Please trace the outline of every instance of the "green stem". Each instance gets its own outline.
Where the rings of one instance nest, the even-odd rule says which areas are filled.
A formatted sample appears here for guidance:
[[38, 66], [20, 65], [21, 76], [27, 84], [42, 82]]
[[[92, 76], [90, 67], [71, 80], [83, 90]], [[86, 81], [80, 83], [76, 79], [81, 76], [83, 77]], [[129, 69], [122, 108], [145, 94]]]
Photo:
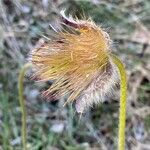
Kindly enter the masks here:
[[26, 109], [24, 100], [23, 95], [23, 81], [26, 69], [27, 70], [30, 66], [31, 68], [31, 64], [29, 63], [28, 63], [24, 65], [20, 72], [18, 81], [18, 85], [19, 101], [21, 109], [22, 117], [22, 121], [21, 119], [22, 123], [21, 134], [22, 138], [23, 150], [27, 150], [27, 146], [26, 144], [27, 138], [27, 134], [26, 119]]
[[126, 72], [123, 64], [120, 59], [116, 56], [112, 54], [111, 55], [111, 56], [113, 60], [114, 64], [115, 63], [119, 70], [120, 76], [120, 103], [119, 118], [119, 126], [118, 139], [119, 137], [118, 142], [118, 150], [125, 150], [125, 135], [126, 119], [126, 105], [127, 101], [126, 103], [127, 99], [126, 101], [127, 97], [127, 85]]

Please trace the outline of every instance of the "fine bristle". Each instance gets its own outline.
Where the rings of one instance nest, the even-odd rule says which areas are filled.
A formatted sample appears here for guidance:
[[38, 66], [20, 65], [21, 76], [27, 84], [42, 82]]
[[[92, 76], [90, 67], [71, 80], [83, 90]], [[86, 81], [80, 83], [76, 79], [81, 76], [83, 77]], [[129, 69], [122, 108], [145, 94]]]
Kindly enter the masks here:
[[76, 104], [76, 109], [78, 113], [83, 113], [86, 109], [88, 107], [94, 105], [92, 104], [97, 104], [104, 101], [106, 95], [110, 94], [113, 90], [114, 85], [118, 82], [118, 72], [116, 66], [111, 62], [106, 65], [104, 69], [97, 73], [97, 76], [81, 94], [79, 98], [77, 99]]
[[[51, 40], [46, 43], [39, 48], [31, 52], [31, 60], [35, 67], [37, 71], [35, 74], [38, 78], [44, 81], [50, 80], [54, 81], [52, 85], [48, 90], [44, 92], [44, 95], [48, 97], [51, 94], [57, 94], [60, 96], [69, 95], [67, 102], [72, 101], [79, 98], [92, 83], [94, 80], [94, 84], [96, 84], [95, 81], [98, 77], [99, 73], [102, 75], [105, 71], [106, 68], [110, 67], [109, 52], [109, 42], [108, 36], [101, 28], [97, 26], [91, 21], [84, 20], [84, 21], [69, 19], [63, 15], [63, 17], [69, 22], [63, 22], [75, 29], [79, 34], [75, 34], [67, 32], [57, 32], [58, 36], [56, 40]], [[92, 104], [88, 98], [85, 103]], [[106, 70], [107, 74], [109, 69]], [[97, 101], [97, 97], [96, 99], [93, 101]]]

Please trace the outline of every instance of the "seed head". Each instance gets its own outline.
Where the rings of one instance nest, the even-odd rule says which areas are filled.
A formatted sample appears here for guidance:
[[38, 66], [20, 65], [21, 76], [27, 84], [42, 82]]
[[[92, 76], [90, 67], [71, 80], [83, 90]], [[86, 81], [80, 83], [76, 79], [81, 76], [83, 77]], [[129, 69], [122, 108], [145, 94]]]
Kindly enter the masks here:
[[72, 31], [76, 32], [67, 32], [59, 31], [57, 34], [57, 38], [49, 40], [47, 43], [43, 44], [40, 48], [36, 49], [31, 52], [31, 60], [37, 70], [35, 74], [38, 78], [45, 81], [52, 80], [53, 83], [43, 94], [48, 97], [50, 95], [56, 95], [63, 96], [68, 95], [67, 102], [76, 100], [76, 108], [77, 112], [83, 112], [87, 106], [90, 106], [101, 101], [114, 84], [114, 81], [116, 81], [116, 68], [112, 62], [109, 56], [110, 52], [110, 40], [108, 34], [100, 27], [96, 25], [93, 21], [89, 20], [80, 20], [76, 19], [68, 18], [62, 12], [62, 19], [64, 24], [71, 27]]

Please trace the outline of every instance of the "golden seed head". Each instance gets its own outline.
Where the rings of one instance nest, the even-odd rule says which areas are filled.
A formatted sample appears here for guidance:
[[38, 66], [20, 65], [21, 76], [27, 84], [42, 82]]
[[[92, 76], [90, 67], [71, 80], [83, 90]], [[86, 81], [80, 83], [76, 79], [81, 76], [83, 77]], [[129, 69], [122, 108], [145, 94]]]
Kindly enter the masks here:
[[[31, 60], [35, 67], [37, 71], [34, 75], [38, 77], [42, 80], [46, 81], [50, 80], [54, 81], [52, 85], [48, 90], [44, 92], [44, 95], [47, 96], [54, 93], [60, 96], [69, 95], [67, 102], [77, 99], [77, 108], [81, 104], [79, 99], [85, 99], [83, 95], [87, 95], [88, 91], [88, 88], [100, 78], [99, 75], [101, 76], [105, 71], [107, 77], [103, 80], [108, 80], [112, 75], [113, 71], [111, 62], [109, 58], [109, 38], [107, 34], [99, 27], [95, 25], [95, 23], [90, 20], [70, 20], [63, 15], [64, 23], [70, 26], [74, 29], [75, 33], [63, 32], [58, 32], [57, 39], [51, 40], [44, 44], [39, 48], [32, 51], [31, 56]], [[106, 85], [105, 81], [100, 81], [98, 86], [102, 86], [102, 83]], [[89, 101], [91, 106], [91, 99], [86, 98], [86, 105]], [[109, 72], [112, 71], [108, 77], [107, 71]], [[77, 111], [80, 112], [79, 107]], [[94, 100], [94, 94], [92, 98]]]

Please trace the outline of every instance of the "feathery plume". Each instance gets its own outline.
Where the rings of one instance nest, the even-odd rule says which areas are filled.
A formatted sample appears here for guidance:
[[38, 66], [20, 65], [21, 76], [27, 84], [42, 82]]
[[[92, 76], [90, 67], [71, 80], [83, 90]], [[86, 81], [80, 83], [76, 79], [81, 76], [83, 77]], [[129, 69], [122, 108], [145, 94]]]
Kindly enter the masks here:
[[64, 11], [61, 11], [63, 24], [70, 27], [72, 32], [62, 31], [57, 32], [57, 38], [49, 40], [47, 43], [43, 44], [40, 48], [36, 49], [31, 52], [31, 60], [36, 70], [35, 76], [39, 78], [39, 80], [45, 81], [52, 80], [53, 83], [43, 94], [48, 97], [50, 95], [56, 95], [63, 96], [68, 95], [67, 103], [76, 100], [76, 110], [81, 113], [88, 107], [98, 103], [103, 100], [106, 94], [111, 91], [111, 90], [118, 79], [118, 75], [117, 70], [115, 65], [111, 59], [110, 54], [110, 45], [111, 41], [108, 34], [100, 27], [95, 24], [91, 19], [85, 20], [76, 20], [71, 17], [67, 18], [64, 13]]

